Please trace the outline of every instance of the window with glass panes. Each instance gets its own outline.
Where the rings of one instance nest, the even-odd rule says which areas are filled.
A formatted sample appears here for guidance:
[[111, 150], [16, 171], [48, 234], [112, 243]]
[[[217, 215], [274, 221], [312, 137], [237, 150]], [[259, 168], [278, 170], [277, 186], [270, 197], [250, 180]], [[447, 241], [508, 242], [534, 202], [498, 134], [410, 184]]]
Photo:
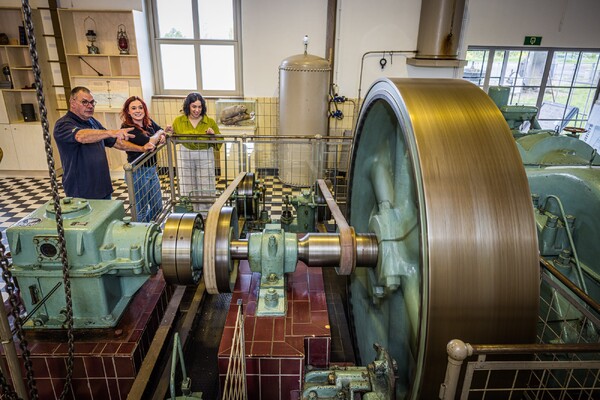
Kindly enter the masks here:
[[538, 119], [542, 128], [547, 129], [561, 130], [566, 126], [584, 127], [588, 119], [594, 102], [598, 99], [600, 74], [600, 50], [542, 48], [538, 49], [522, 48], [469, 47], [466, 57], [467, 63], [462, 77], [480, 86], [486, 93], [490, 86], [507, 86], [511, 88], [509, 105], [527, 105], [539, 107]]
[[240, 0], [147, 0], [151, 20], [152, 32], [155, 82], [157, 94], [186, 94], [192, 91], [198, 91], [207, 96], [242, 96]]

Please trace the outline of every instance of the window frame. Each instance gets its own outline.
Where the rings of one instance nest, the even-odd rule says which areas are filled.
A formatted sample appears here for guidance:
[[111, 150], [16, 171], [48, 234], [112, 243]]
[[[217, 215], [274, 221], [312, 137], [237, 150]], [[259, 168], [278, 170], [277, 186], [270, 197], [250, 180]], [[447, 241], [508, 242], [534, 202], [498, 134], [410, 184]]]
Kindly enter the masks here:
[[[206, 97], [243, 97], [242, 49], [241, 0], [232, 0], [234, 37], [230, 40], [216, 39], [200, 39], [198, 5], [198, 0], [190, 0], [192, 7], [194, 38], [190, 39], [182, 38], [160, 38], [159, 19], [157, 8], [157, 2], [153, 0], [146, 0], [146, 8], [148, 12], [148, 26], [153, 69], [155, 95], [186, 95], [195, 90], [191, 89], [165, 89], [160, 46], [164, 44], [187, 45], [193, 45], [195, 54], [197, 91]], [[234, 61], [234, 70], [235, 86], [234, 90], [204, 90], [202, 82], [201, 45], [233, 45]]]
[[[490, 79], [495, 77], [491, 77], [495, 57], [497, 52], [508, 52], [512, 51], [525, 52], [546, 52], [547, 56], [545, 63], [543, 72], [539, 86], [531, 86], [539, 89], [538, 95], [535, 106], [540, 110], [544, 100], [544, 96], [548, 87], [563, 89], [569, 89], [569, 98], [574, 89], [584, 88], [572, 82], [570, 86], [563, 85], [549, 84], [549, 77], [553, 60], [556, 53], [565, 52], [569, 53], [579, 52], [578, 62], [575, 69], [574, 76], [580, 67], [580, 63], [583, 53], [589, 52], [596, 53], [600, 56], [600, 48], [575, 48], [516, 46], [512, 47], [498, 46], [468, 46], [467, 51], [480, 51], [487, 52], [484, 59], [479, 78], [479, 83], [474, 83], [487, 93], [490, 86]], [[580, 110], [585, 114], [585, 118], [579, 118], [573, 121], [575, 125], [584, 127], [586, 124], [593, 106], [598, 100], [600, 96], [600, 78], [595, 88], [595, 92], [589, 110]], [[508, 104], [512, 104], [512, 99], [514, 95], [512, 88], [519, 86], [515, 84], [511, 85], [511, 99]], [[464, 72], [462, 79], [470, 80], [464, 77]], [[593, 85], [585, 88], [592, 88], [593, 91]]]

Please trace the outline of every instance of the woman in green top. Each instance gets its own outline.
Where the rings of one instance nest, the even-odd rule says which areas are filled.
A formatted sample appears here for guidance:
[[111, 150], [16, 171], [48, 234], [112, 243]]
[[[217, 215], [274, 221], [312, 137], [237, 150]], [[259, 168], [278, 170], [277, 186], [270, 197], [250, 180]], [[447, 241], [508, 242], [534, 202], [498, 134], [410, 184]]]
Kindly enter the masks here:
[[[184, 101], [183, 106], [184, 115], [177, 116], [172, 124], [174, 133], [182, 135], [195, 135], [191, 137], [181, 137], [185, 141], [178, 146], [177, 160], [180, 195], [189, 197], [193, 201], [195, 211], [206, 211], [214, 201], [216, 189], [215, 174], [215, 159], [214, 150], [219, 151], [222, 145], [214, 142], [222, 139], [215, 136], [220, 134], [217, 123], [211, 118], [206, 115], [206, 100], [198, 93], [194, 92], [189, 94]], [[195, 201], [197, 196], [209, 198], [207, 202], [199, 204]]]

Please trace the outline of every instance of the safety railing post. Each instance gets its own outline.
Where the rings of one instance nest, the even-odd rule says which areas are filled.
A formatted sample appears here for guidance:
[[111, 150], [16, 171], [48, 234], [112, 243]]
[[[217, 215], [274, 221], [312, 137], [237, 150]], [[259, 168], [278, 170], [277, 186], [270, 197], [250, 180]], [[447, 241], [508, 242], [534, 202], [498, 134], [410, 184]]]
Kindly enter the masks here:
[[168, 169], [169, 179], [169, 183], [171, 195], [171, 204], [176, 203], [175, 178], [174, 172], [177, 166], [175, 161], [173, 155], [175, 151], [175, 145], [174, 141], [171, 136], [168, 136], [166, 141], [167, 151]]
[[325, 141], [321, 135], [315, 135], [312, 148], [314, 172], [315, 175], [311, 178], [312, 183], [318, 179], [323, 179], [324, 177], [324, 149]]
[[249, 162], [248, 158], [249, 158], [247, 143], [247, 135], [243, 133], [241, 140], [242, 145], [241, 147], [242, 155], [241, 159], [242, 163], [242, 171], [246, 172], [250, 172], [248, 169]]
[[126, 163], [123, 168], [124, 168], [126, 185], [127, 185], [128, 194], [130, 209], [130, 214], [132, 221], [138, 222], [137, 207], [137, 201], [135, 195], [133, 169], [132, 165], [130, 163]]
[[443, 400], [454, 400], [456, 393], [461, 369], [463, 362], [468, 356], [472, 355], [472, 349], [470, 345], [458, 339], [454, 339], [447, 344], [448, 362], [444, 382], [440, 387], [439, 398]]

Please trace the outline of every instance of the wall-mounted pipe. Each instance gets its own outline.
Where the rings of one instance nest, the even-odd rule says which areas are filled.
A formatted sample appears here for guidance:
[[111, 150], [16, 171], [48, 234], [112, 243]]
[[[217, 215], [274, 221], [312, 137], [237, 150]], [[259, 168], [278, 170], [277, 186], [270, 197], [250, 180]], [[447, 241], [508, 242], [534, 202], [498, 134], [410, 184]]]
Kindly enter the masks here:
[[[362, 81], [365, 57], [372, 54], [389, 54], [390, 56], [399, 54], [407, 56], [410, 55], [414, 55], [416, 52], [416, 50], [379, 50], [377, 51], [368, 51], [363, 54], [361, 60], [361, 64], [359, 77], [358, 92], [357, 98], [356, 105], [360, 107]], [[357, 111], [356, 108], [354, 114], [357, 115]]]
[[462, 34], [462, 29], [466, 5], [466, 0], [422, 0], [417, 46], [417, 54], [415, 58], [420, 59], [440, 59], [453, 60], [458, 58], [458, 49]]

